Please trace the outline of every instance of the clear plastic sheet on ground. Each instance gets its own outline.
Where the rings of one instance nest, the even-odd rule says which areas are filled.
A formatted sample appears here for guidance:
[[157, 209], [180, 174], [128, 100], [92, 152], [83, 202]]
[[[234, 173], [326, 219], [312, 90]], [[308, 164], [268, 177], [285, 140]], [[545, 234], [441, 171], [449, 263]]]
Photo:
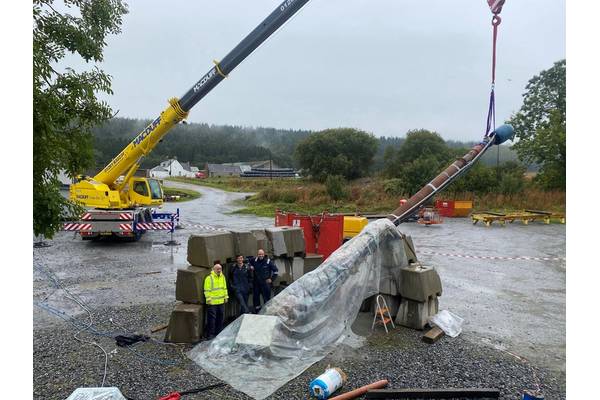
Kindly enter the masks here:
[[257, 316], [244, 315], [229, 325], [213, 341], [200, 343], [188, 353], [189, 357], [205, 370], [238, 390], [258, 399], [264, 398], [323, 358], [340, 343], [359, 343], [350, 328], [357, 316], [363, 300], [378, 293], [381, 275], [398, 280], [400, 267], [407, 265], [401, 234], [390, 220], [382, 219], [369, 224], [361, 233], [343, 245], [315, 270], [301, 277], [266, 304], [258, 315], [263, 323], [251, 323]]
[[66, 400], [126, 400], [118, 388], [114, 387], [97, 387], [95, 388], [79, 388], [74, 391]]
[[428, 319], [429, 323], [434, 325], [438, 327], [443, 330], [445, 334], [453, 338], [458, 336], [462, 331], [462, 325], [464, 321], [461, 317], [447, 310], [443, 310]]

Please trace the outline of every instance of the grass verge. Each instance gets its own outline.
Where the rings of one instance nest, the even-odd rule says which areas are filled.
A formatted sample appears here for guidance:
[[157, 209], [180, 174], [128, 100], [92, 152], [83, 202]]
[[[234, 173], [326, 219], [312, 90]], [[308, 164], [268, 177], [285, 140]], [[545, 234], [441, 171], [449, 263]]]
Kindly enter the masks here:
[[[323, 184], [303, 179], [268, 179], [226, 177], [205, 179], [183, 178], [170, 178], [170, 180], [217, 188], [223, 190], [237, 192], [254, 192], [254, 195], [237, 203], [243, 208], [234, 212], [238, 214], [252, 214], [265, 217], [273, 217], [276, 209], [301, 213], [318, 214], [325, 210], [331, 212], [388, 213], [398, 207], [399, 199], [409, 197], [405, 195], [391, 193], [386, 185], [387, 180], [379, 178], [364, 178], [347, 183], [344, 189], [345, 193], [344, 199], [337, 202], [332, 200]], [[472, 200], [474, 209], [480, 211], [486, 210], [502, 212], [530, 209], [564, 212], [566, 203], [566, 193], [562, 191], [544, 191], [531, 186], [518, 193], [512, 194], [490, 193], [481, 194], [473, 193], [456, 193], [449, 191], [442, 192], [436, 199], [453, 200]]]
[[[176, 188], [163, 187], [163, 193], [165, 198], [173, 198], [167, 201], [176, 202], [180, 202], [193, 200], [201, 197], [201, 193], [193, 190]], [[179, 198], [175, 198], [175, 196], [179, 196]]]

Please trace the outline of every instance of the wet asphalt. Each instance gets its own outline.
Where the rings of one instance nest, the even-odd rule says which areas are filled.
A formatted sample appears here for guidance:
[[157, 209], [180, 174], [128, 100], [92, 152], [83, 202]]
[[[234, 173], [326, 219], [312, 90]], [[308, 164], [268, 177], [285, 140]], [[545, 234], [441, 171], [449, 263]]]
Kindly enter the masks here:
[[[437, 268], [441, 277], [444, 291], [440, 301], [440, 309], [448, 309], [465, 319], [462, 339], [498, 350], [505, 350], [529, 360], [537, 366], [565, 373], [565, 274], [565, 224], [530, 223], [526, 226], [516, 222], [505, 227], [474, 225], [467, 219], [447, 219], [440, 225], [427, 227], [412, 223], [402, 224], [399, 230], [412, 236], [420, 261]], [[240, 229], [273, 226], [272, 219], [230, 213], [239, 207], [234, 202], [248, 195], [243, 193], [229, 193], [214, 189], [169, 182], [169, 186], [192, 188], [202, 193], [202, 197], [189, 202], [165, 204], [164, 210], [180, 210], [183, 229], [176, 230], [172, 237], [181, 245], [165, 247], [164, 242], [171, 238], [166, 232], [149, 232], [136, 243], [102, 242], [87, 242], [72, 233], [62, 232], [50, 241], [51, 247], [34, 249], [34, 265], [51, 269], [62, 284], [94, 308], [125, 308], [156, 304], [174, 304], [176, 269], [186, 266], [187, 239], [191, 233], [210, 231], [210, 227]], [[34, 269], [34, 304], [42, 302], [72, 315], [81, 314], [81, 309], [63, 296], [43, 274]], [[64, 324], [59, 318], [38, 307], [33, 307], [34, 330], [58, 328]], [[513, 260], [493, 260], [473, 257], [515, 256], [562, 258], [557, 261]], [[444, 253], [452, 256], [431, 253]]]

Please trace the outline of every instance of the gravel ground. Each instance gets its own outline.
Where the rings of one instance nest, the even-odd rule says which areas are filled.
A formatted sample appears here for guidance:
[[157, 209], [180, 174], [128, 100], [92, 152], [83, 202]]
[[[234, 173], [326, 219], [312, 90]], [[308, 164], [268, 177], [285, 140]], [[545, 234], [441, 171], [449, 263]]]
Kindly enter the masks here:
[[[502, 399], [517, 399], [525, 389], [535, 388], [534, 371], [539, 380], [546, 399], [565, 399], [565, 374], [531, 366], [506, 353], [485, 345], [478, 345], [468, 338], [468, 332], [454, 339], [445, 337], [431, 346], [421, 341], [422, 332], [399, 327], [387, 335], [382, 331], [371, 334], [366, 345], [359, 350], [339, 348], [273, 394], [269, 399], [303, 399], [308, 397], [307, 384], [330, 364], [342, 368], [349, 376], [345, 388], [354, 388], [379, 379], [388, 379], [393, 387], [495, 387], [500, 389]], [[156, 399], [175, 390], [185, 390], [216, 383], [217, 379], [206, 373], [184, 355], [191, 345], [170, 345], [158, 342], [165, 336], [164, 331], [151, 335], [156, 341], [135, 344], [132, 350], [117, 347], [113, 338], [82, 333], [81, 339], [94, 340], [108, 352], [109, 356], [105, 386], [117, 386], [127, 396], [133, 399]], [[91, 345], [82, 345], [73, 338], [76, 328], [56, 317], [51, 325], [34, 331], [34, 399], [64, 399], [76, 388], [82, 386], [101, 386], [104, 369], [104, 356], [101, 350]], [[173, 304], [140, 304], [128, 307], [110, 307], [92, 310], [98, 331], [116, 335], [128, 330], [148, 334], [151, 327], [167, 322]], [[217, 398], [222, 399], [248, 399], [246, 395], [225, 386], [205, 393], [186, 396], [185, 399]], [[369, 315], [361, 315], [358, 320], [369, 320]], [[80, 321], [87, 322], [85, 315], [78, 317]], [[110, 322], [109, 318], [113, 319], [121, 328]]]

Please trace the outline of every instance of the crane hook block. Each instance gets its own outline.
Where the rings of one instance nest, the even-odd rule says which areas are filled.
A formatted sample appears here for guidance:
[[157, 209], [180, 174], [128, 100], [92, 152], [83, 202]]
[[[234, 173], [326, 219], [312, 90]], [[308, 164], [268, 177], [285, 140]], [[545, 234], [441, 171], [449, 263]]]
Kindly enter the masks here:
[[515, 132], [513, 126], [509, 124], [504, 124], [494, 130], [493, 135], [494, 133], [494, 143], [495, 145], [499, 145], [510, 139], [511, 141], [514, 136]]

